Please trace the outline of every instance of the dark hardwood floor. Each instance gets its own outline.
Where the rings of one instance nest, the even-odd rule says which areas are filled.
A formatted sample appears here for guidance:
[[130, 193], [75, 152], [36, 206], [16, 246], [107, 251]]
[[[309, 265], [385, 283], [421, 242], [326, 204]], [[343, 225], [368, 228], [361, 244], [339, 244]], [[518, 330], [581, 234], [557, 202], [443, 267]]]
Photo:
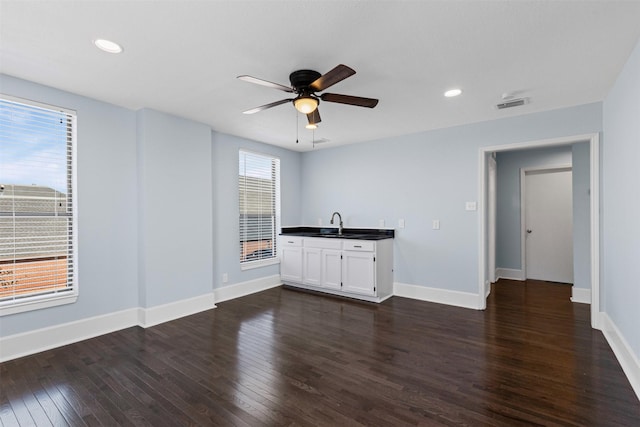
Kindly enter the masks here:
[[0, 364], [0, 419], [3, 425], [123, 425], [320, 426], [487, 425], [514, 426], [521, 425], [640, 426], [640, 404], [601, 332], [590, 329], [588, 305], [570, 303], [570, 286], [537, 282], [500, 282], [494, 285], [486, 311], [477, 311], [394, 297], [379, 305], [279, 288], [219, 304], [219, 308], [146, 329], [133, 328]]

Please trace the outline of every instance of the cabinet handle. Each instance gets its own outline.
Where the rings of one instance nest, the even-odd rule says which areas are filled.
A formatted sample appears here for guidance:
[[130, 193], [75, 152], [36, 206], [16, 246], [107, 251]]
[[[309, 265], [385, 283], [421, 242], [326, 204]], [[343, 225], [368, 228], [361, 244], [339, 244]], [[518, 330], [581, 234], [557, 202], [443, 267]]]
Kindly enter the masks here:
[[287, 243], [289, 243], [293, 244], [295, 242], [291, 241], [287, 241]]
[[354, 248], [362, 248], [362, 246], [360, 245], [354, 245]]

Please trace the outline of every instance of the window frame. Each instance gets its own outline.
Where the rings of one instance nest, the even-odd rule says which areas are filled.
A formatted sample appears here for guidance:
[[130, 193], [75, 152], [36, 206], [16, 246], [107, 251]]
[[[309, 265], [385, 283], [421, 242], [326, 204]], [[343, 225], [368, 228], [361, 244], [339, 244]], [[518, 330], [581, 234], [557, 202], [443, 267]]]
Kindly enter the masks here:
[[[274, 227], [271, 246], [272, 254], [270, 257], [257, 260], [245, 260], [239, 259], [240, 267], [241, 271], [273, 265], [279, 264], [280, 262], [277, 251], [279, 241], [278, 237], [281, 227], [281, 203], [280, 190], [281, 186], [280, 179], [280, 158], [274, 155], [241, 148], [238, 151], [238, 168], [240, 167], [240, 159], [242, 155], [246, 155], [260, 157], [271, 160], [274, 164], [275, 170], [275, 180], [273, 200], [275, 205], [274, 220]], [[238, 228], [239, 246], [238, 254], [242, 254], [242, 247], [243, 241], [242, 230], [240, 227], [240, 219], [242, 214], [239, 203], [238, 210]], [[241, 171], [238, 169], [238, 187], [237, 196], [239, 202], [241, 189], [240, 184]]]
[[9, 315], [52, 307], [75, 303], [79, 294], [78, 244], [78, 206], [77, 165], [77, 112], [70, 109], [0, 93], [0, 99], [13, 103], [63, 113], [70, 122], [70, 146], [70, 164], [67, 168], [67, 179], [70, 183], [71, 189], [71, 238], [71, 267], [73, 271], [72, 288], [68, 292], [49, 294], [42, 294], [22, 297], [18, 299], [0, 301], [0, 317]]

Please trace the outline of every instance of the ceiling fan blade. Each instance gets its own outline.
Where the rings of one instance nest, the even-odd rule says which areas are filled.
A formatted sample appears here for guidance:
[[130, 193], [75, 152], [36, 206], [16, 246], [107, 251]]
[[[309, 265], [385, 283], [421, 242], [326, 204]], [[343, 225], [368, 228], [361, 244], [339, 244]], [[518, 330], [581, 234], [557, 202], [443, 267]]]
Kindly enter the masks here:
[[290, 87], [257, 78], [247, 75], [241, 75], [236, 77], [239, 79], [248, 82], [260, 85], [277, 89], [287, 92], [292, 93], [295, 91]]
[[339, 82], [347, 78], [356, 73], [354, 70], [347, 66], [342, 64], [340, 64], [334, 68], [317, 79], [311, 83], [310, 87], [317, 92], [322, 91]]
[[284, 99], [282, 100], [263, 105], [249, 110], [243, 111], [243, 114], [253, 114], [282, 104], [293, 101], [293, 99]]
[[346, 95], [329, 93], [325, 93], [320, 96], [322, 101], [338, 103], [364, 107], [373, 108], [378, 104], [379, 100], [377, 99], [368, 98]]
[[307, 114], [308, 123], [311, 125], [312, 124], [317, 124], [321, 122], [321, 118], [317, 107], [313, 112]]

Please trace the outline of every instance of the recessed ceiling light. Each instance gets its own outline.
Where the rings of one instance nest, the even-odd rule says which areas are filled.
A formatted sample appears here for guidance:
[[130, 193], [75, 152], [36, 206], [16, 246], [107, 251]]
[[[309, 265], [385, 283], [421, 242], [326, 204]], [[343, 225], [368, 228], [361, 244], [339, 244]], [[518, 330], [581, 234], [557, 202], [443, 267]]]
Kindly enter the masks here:
[[459, 95], [463, 92], [461, 91], [463, 90], [455, 88], [457, 89], [452, 89], [445, 92], [444, 95], [446, 97], [454, 97]]
[[104, 51], [110, 53], [120, 53], [124, 50], [123, 49], [120, 45], [112, 41], [104, 39], [95, 39], [94, 42], [95, 46]]

